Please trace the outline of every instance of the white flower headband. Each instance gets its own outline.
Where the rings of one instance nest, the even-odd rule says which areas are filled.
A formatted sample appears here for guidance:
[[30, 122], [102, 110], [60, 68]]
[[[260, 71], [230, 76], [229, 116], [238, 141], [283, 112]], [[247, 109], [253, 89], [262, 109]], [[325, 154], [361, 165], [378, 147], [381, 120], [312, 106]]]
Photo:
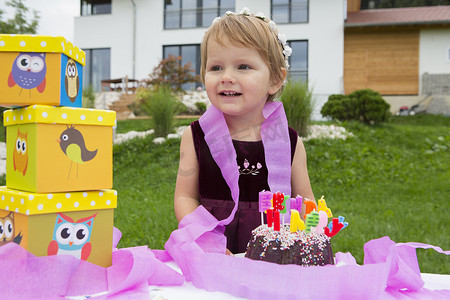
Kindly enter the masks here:
[[[269, 21], [268, 24], [269, 26], [277, 37], [277, 38], [283, 49], [283, 54], [285, 58], [285, 62], [286, 68], [289, 68], [288, 58], [291, 56], [292, 52], [292, 48], [287, 45], [287, 38], [285, 34], [279, 33], [278, 32], [276, 23], [273, 21]], [[252, 15], [249, 8], [246, 7], [245, 6], [239, 14], [240, 15], [250, 16]], [[267, 22], [267, 19], [263, 13], [259, 12], [258, 13], [254, 15], [256, 17], [266, 22]], [[227, 16], [232, 15], [236, 15], [236, 13], [229, 11], [228, 11], [224, 14]], [[212, 25], [213, 24], [222, 17], [218, 16], [212, 21]]]

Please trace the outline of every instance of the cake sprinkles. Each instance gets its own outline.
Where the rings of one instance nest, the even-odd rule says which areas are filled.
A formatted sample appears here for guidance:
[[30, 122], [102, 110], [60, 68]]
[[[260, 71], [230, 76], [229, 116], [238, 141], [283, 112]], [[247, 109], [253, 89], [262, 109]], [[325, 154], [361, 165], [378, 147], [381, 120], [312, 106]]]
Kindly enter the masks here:
[[331, 247], [330, 238], [324, 234], [310, 233], [303, 231], [291, 232], [288, 226], [282, 226], [278, 232], [274, 230], [265, 223], [252, 231], [252, 237], [247, 246], [245, 257], [253, 259], [273, 262], [281, 264], [297, 264], [305, 266], [321, 265], [330, 264], [334, 264], [333, 254]]
[[[328, 219], [332, 217], [331, 211], [327, 206], [323, 196], [318, 202], [318, 208], [315, 202], [307, 199], [304, 200], [300, 195], [295, 198], [290, 198], [281, 193], [272, 194], [263, 190], [260, 194], [260, 199], [261, 225], [252, 231], [252, 236], [247, 245], [247, 250], [244, 257], [256, 260], [260, 260], [282, 264], [295, 264], [303, 266], [321, 266], [329, 264], [334, 264], [334, 257], [330, 239], [333, 236], [348, 225], [344, 217], [333, 218], [327, 227]], [[290, 224], [284, 224], [284, 215], [290, 211]], [[302, 211], [302, 205], [305, 212], [303, 216], [304, 222], [300, 217], [300, 211]], [[264, 212], [267, 216], [267, 225], [263, 221], [263, 216]]]

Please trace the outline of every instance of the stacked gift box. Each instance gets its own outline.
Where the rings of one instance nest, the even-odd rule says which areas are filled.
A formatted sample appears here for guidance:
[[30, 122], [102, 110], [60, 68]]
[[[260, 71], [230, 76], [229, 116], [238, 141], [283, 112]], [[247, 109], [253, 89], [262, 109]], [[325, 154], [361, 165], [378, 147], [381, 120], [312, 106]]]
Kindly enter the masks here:
[[13, 107], [3, 113], [3, 121], [6, 128], [6, 186], [0, 187], [0, 245], [15, 242], [37, 256], [68, 254], [107, 268], [112, 264], [113, 211], [117, 204], [117, 192], [112, 189], [112, 129], [116, 121], [115, 111], [81, 108], [82, 98], [82, 77], [85, 53], [62, 37], [19, 35], [0, 35], [0, 106]]

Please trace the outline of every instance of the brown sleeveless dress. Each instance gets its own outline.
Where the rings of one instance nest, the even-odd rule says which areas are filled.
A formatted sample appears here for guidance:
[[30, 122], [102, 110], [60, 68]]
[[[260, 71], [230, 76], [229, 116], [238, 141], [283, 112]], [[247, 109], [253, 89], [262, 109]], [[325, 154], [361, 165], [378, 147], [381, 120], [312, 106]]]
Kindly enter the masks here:
[[[268, 183], [268, 171], [265, 162], [264, 149], [262, 141], [249, 142], [245, 141], [237, 141], [233, 140], [233, 145], [236, 151], [237, 159], [237, 163], [239, 170], [239, 205], [234, 218], [231, 223], [225, 226], [225, 235], [227, 239], [227, 248], [233, 253], [242, 253], [246, 251], [247, 244], [251, 237], [251, 231], [261, 224], [261, 218], [258, 208], [258, 196], [260, 191], [265, 190], [270, 190]], [[191, 125], [195, 150], [199, 164], [199, 188], [200, 202], [213, 216], [219, 220], [224, 219], [230, 215], [234, 206], [230, 190], [228, 186], [212, 156], [204, 138], [204, 133], [201, 128], [198, 121], [194, 121]], [[298, 137], [297, 132], [289, 127], [289, 131], [291, 146], [291, 163], [294, 155]]]

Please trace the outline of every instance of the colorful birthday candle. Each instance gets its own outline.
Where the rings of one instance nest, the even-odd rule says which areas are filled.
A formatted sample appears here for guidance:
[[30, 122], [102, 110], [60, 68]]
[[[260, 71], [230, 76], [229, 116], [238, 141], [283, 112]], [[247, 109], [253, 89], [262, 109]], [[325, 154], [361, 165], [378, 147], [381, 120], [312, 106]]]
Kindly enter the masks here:
[[271, 207], [272, 193], [269, 191], [262, 191], [260, 192], [259, 193], [259, 212], [264, 212]]
[[305, 215], [302, 217], [305, 219], [307, 218], [305, 217], [313, 211], [317, 210], [317, 207], [314, 201], [308, 200], [306, 199], [304, 202], [304, 203], [306, 207], [305, 211]]
[[300, 212], [302, 207], [303, 200], [304, 199], [300, 196], [298, 194], [296, 198], [291, 198], [290, 204], [290, 208], [293, 209], [298, 210], [296, 211]]
[[307, 215], [305, 224], [306, 226], [306, 232], [309, 233], [310, 233], [312, 228], [316, 227], [319, 223], [319, 214], [317, 211], [313, 211]]
[[261, 214], [261, 224], [264, 224], [263, 212], [267, 211], [266, 210], [271, 208], [272, 193], [269, 191], [263, 191], [259, 192], [259, 211]]
[[[340, 230], [344, 228], [344, 224], [340, 222], [338, 218], [333, 218], [330, 225], [324, 229], [324, 232], [328, 237], [332, 237], [337, 234]], [[331, 230], [330, 228], [331, 226]], [[348, 227], [348, 224], [347, 225]]]
[[273, 225], [275, 231], [280, 231], [280, 214], [279, 210], [278, 210], [271, 208], [266, 211], [267, 213], [267, 222], [269, 227], [273, 227], [271, 226]]
[[333, 216], [330, 208], [328, 208], [324, 198], [324, 196], [322, 196], [318, 201], [318, 211], [325, 211], [327, 214], [328, 218], [334, 217]]
[[295, 232], [299, 230], [303, 230], [305, 229], [305, 225], [303, 221], [301, 220], [300, 216], [299, 211], [295, 210], [296, 209], [291, 209], [290, 230], [291, 232]]
[[319, 211], [319, 221], [315, 231], [316, 233], [320, 234], [324, 233], [324, 227], [326, 227], [327, 226], [328, 216], [326, 212], [324, 211]]
[[278, 193], [273, 194], [273, 200], [272, 207], [276, 210], [280, 211], [284, 209], [284, 204], [283, 206], [284, 198], [284, 194], [280, 192], [276, 192]]
[[282, 203], [283, 209], [282, 209], [279, 211], [283, 214], [286, 214], [287, 212], [287, 208], [288, 204], [287, 206], [288, 201], [290, 198], [290, 196], [288, 195], [284, 195], [284, 199]]

